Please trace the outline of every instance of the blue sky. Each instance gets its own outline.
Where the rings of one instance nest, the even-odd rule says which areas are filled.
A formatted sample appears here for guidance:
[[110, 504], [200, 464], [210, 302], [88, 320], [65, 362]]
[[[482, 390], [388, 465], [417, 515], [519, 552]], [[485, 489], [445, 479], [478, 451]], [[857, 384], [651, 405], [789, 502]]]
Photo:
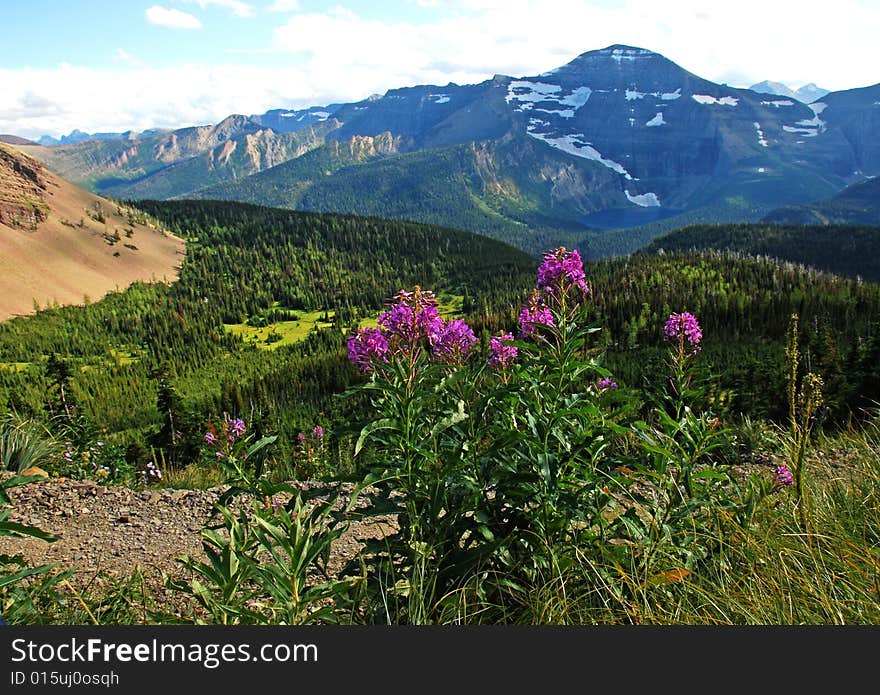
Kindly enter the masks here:
[[837, 0], [833, 3], [773, 2], [766, 0], [601, 0], [400, 0], [395, 2], [291, 0], [17, 0], [4, 2], [0, 67], [0, 131], [30, 137], [65, 134], [75, 127], [89, 132], [183, 126], [215, 122], [232, 113], [260, 113], [271, 108], [294, 108], [360, 99], [391, 88], [416, 84], [474, 83], [499, 73], [517, 76], [535, 75], [568, 62], [581, 53], [619, 42], [658, 51], [683, 67], [707, 79], [742, 87], [767, 78], [797, 86], [812, 81], [832, 90], [880, 83], [875, 38], [880, 35], [880, 0]]

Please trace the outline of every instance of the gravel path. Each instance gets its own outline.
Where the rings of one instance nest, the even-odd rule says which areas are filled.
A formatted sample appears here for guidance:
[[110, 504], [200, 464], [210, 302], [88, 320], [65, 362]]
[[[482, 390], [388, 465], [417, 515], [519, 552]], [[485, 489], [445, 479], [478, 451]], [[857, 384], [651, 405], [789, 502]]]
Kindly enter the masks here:
[[[9, 520], [33, 525], [59, 536], [57, 541], [48, 543], [35, 539], [0, 538], [0, 554], [21, 554], [32, 564], [58, 563], [59, 567], [76, 571], [71, 583], [79, 590], [90, 588], [111, 578], [126, 578], [138, 567], [142, 571], [146, 585], [156, 592], [164, 592], [168, 601], [174, 599], [165, 592], [163, 576], [184, 577], [176, 558], [185, 555], [204, 558], [199, 531], [211, 520], [212, 507], [225, 488], [220, 487], [203, 490], [150, 489], [138, 490], [114, 486], [104, 486], [88, 480], [47, 479], [9, 490], [9, 495], [15, 508]], [[358, 512], [370, 504], [363, 495], [349, 516], [349, 528], [333, 545], [329, 570], [337, 574], [347, 562], [358, 555], [367, 539], [381, 538], [397, 529], [393, 518], [366, 519]], [[340, 508], [348, 504], [353, 485], [343, 484], [338, 503]], [[332, 490], [328, 484], [297, 482], [298, 489], [326, 488], [328, 495]], [[181, 605], [174, 608], [177, 613], [186, 607]]]

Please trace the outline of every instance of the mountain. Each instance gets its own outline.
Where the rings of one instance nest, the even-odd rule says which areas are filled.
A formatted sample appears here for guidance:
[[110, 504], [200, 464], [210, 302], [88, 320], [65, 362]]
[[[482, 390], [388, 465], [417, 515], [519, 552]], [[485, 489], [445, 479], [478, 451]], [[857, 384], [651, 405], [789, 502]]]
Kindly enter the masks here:
[[824, 225], [874, 225], [880, 227], [880, 178], [873, 178], [846, 188], [834, 197], [808, 205], [788, 206], [773, 211], [763, 218], [767, 222], [791, 224]]
[[[384, 137], [398, 143], [394, 156], [339, 158], [330, 141], [302, 161], [292, 160], [253, 177], [203, 189], [194, 196], [260, 202], [294, 208], [396, 216], [491, 233], [527, 248], [528, 229], [537, 225], [560, 240], [589, 244], [592, 231], [645, 224], [704, 208], [720, 219], [758, 219], [781, 199], [808, 201], [811, 196], [831, 194], [845, 185], [845, 177], [829, 177], [821, 164], [804, 163], [807, 123], [815, 123], [816, 113], [808, 106], [711, 83], [648, 50], [622, 45], [585, 53], [566, 65], [542, 75], [517, 79], [499, 75], [478, 85], [423, 86], [393, 90], [380, 97], [340, 107], [332, 116], [343, 124], [328, 135], [328, 139], [352, 149], [360, 138]], [[333, 165], [312, 167], [319, 159]]]
[[763, 94], [778, 95], [794, 99], [798, 98], [794, 90], [783, 83], [766, 80], [748, 87], [751, 90]]
[[110, 291], [138, 281], [169, 280], [176, 277], [185, 247], [180, 239], [163, 231], [140, 211], [129, 209], [76, 187], [47, 169], [37, 161], [6, 144], [0, 144], [0, 320], [34, 311], [36, 304], [81, 304], [86, 296], [95, 300]]
[[798, 100], [804, 103], [808, 104], [821, 98], [830, 92], [828, 90], [818, 87], [815, 83], [811, 83], [804, 85], [796, 90], [793, 90], [782, 82], [764, 81], [750, 86], [750, 90], [763, 94], [778, 95]]
[[24, 148], [28, 153], [44, 162], [65, 177], [96, 192], [119, 198], [166, 198], [189, 193], [199, 188], [232, 178], [243, 177], [299, 155], [323, 141], [323, 135], [337, 124], [315, 117], [315, 124], [283, 132], [261, 126], [258, 119], [241, 115], [232, 115], [215, 125], [190, 127], [166, 132], [147, 131], [143, 134], [131, 133], [120, 139], [89, 140], [71, 145]]
[[424, 85], [397, 89], [354, 103], [292, 111], [277, 110], [258, 116], [231, 116], [219, 124], [113, 141], [91, 140], [72, 145], [28, 150], [71, 179], [115, 198], [218, 198], [304, 209], [387, 216], [458, 227], [490, 235], [534, 251], [554, 242], [623, 251], [602, 241], [608, 230], [637, 227], [656, 231], [684, 220], [757, 220], [774, 208], [830, 197], [850, 183], [880, 172], [872, 90], [851, 97], [836, 92], [811, 105], [714, 83], [690, 73], [663, 56], [643, 48], [615, 45], [582, 54], [564, 66], [540, 75], [515, 78], [501, 75], [476, 85]]
[[0, 142], [13, 145], [36, 145], [33, 141], [17, 136], [9, 134], [0, 134]]
[[814, 83], [809, 83], [802, 86], [795, 91], [795, 95], [799, 100], [809, 104], [825, 96], [831, 92], [829, 90], [819, 87]]

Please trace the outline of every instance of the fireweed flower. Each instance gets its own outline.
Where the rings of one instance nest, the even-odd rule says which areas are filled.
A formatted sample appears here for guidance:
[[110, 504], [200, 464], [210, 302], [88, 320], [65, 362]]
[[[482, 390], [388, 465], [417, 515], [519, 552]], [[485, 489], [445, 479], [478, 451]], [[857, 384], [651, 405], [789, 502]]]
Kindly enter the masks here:
[[603, 391], [611, 389], [612, 390], [618, 388], [618, 384], [609, 377], [604, 378], [599, 380], [596, 385], [599, 390]]
[[507, 369], [516, 358], [518, 353], [518, 348], [511, 344], [514, 338], [510, 332], [490, 338], [488, 366], [495, 368]]
[[456, 319], [445, 323], [441, 323], [441, 327], [429, 338], [436, 358], [440, 361], [447, 364], [458, 363], [464, 359], [477, 341], [475, 334], [465, 321], [460, 319]]
[[348, 339], [347, 346], [349, 360], [358, 367], [361, 372], [366, 372], [372, 369], [373, 361], [386, 361], [389, 348], [387, 339], [379, 328], [360, 328]]
[[529, 337], [537, 333], [540, 326], [555, 327], [555, 323], [553, 314], [541, 298], [540, 293], [535, 292], [530, 299], [528, 304], [523, 307], [519, 315], [520, 333], [523, 338]]
[[305, 443], [306, 439], [306, 435], [304, 433], [300, 432], [297, 436], [297, 441], [300, 445], [301, 444]]
[[316, 425], [312, 431], [312, 438], [316, 440], [321, 440], [324, 436], [324, 430], [322, 426]]
[[231, 432], [234, 436], [239, 437], [244, 434], [246, 428], [245, 424], [241, 418], [235, 418], [229, 422], [229, 428]]
[[538, 270], [537, 277], [537, 288], [553, 294], [559, 289], [564, 291], [572, 287], [576, 287], [586, 294], [590, 290], [586, 282], [582, 259], [577, 250], [568, 251], [565, 247], [560, 247], [543, 255], [543, 261]]
[[793, 485], [795, 481], [791, 472], [785, 465], [779, 465], [775, 467], [774, 476], [775, 481], [779, 486], [786, 487]]
[[208, 431], [204, 436], [204, 442], [209, 445], [213, 445], [217, 443], [218, 439], [212, 431]]
[[671, 341], [686, 341], [694, 346], [699, 346], [702, 339], [702, 332], [695, 316], [687, 311], [679, 314], [675, 313], [671, 313], [664, 327], [664, 336]]
[[422, 338], [430, 338], [443, 328], [443, 322], [436, 307], [436, 299], [433, 293], [416, 286], [413, 292], [401, 291], [390, 300], [391, 308], [379, 315], [378, 324], [386, 331], [388, 342], [413, 347]]

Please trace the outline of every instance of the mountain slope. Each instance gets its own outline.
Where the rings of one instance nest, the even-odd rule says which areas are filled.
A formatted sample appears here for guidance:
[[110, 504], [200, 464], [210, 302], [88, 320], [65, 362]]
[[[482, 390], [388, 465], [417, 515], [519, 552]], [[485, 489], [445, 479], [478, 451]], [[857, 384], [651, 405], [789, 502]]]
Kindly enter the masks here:
[[848, 187], [834, 197], [808, 205], [788, 206], [773, 211], [764, 217], [764, 221], [768, 222], [789, 224], [826, 225], [873, 225], [880, 226], [880, 178], [873, 178]]
[[170, 280], [176, 277], [185, 247], [181, 240], [160, 230], [138, 211], [131, 211], [74, 186], [45, 168], [40, 163], [6, 144], [0, 144], [0, 320], [34, 311], [36, 304], [81, 304], [86, 296], [95, 300], [110, 291], [138, 281]]

